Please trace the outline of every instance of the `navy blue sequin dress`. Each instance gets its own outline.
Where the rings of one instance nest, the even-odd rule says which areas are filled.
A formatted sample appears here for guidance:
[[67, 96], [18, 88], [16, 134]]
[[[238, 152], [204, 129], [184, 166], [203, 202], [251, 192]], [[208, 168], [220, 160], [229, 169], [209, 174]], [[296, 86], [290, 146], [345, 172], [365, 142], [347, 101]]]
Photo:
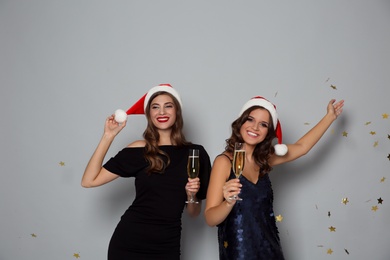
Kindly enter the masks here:
[[[269, 260], [280, 260], [284, 259], [280, 242], [273, 209], [273, 192], [270, 180], [268, 174], [263, 175], [265, 176], [259, 178], [258, 182], [254, 184], [243, 176], [239, 177], [242, 185], [241, 192], [238, 196], [244, 200], [237, 201], [229, 215], [222, 223], [218, 225], [218, 231], [219, 253], [221, 260], [260, 260], [264, 259]], [[236, 178], [232, 170], [228, 179]]]

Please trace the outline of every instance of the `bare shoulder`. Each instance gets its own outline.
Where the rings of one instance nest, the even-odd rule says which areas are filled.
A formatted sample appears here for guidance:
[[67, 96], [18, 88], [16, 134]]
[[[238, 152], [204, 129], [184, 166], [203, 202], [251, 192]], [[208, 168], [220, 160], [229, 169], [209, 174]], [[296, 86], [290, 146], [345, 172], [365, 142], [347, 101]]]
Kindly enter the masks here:
[[224, 153], [217, 156], [214, 161], [211, 174], [212, 178], [220, 178], [224, 180], [228, 179], [229, 175], [230, 175], [231, 163], [231, 156], [230, 156], [227, 154]]
[[145, 140], [138, 140], [136, 141], [135, 141], [129, 144], [128, 147], [145, 147], [146, 143]]
[[229, 154], [225, 152], [224, 153], [217, 155], [214, 161], [214, 163], [223, 164], [228, 164], [230, 165], [232, 160], [232, 156]]

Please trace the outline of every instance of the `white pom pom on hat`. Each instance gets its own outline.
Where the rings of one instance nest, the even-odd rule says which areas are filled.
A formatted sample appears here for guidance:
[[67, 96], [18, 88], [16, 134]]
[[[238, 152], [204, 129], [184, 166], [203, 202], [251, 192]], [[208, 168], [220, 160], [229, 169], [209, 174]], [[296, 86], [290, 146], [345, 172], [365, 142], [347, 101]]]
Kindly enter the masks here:
[[272, 118], [273, 124], [278, 142], [279, 143], [274, 146], [275, 150], [275, 154], [279, 156], [283, 156], [287, 153], [288, 149], [288, 147], [284, 144], [282, 144], [282, 131], [281, 126], [276, 109], [276, 106], [266, 99], [260, 96], [255, 96], [244, 104], [239, 114], [240, 117], [243, 113], [245, 111], [251, 107], [255, 106], [259, 106], [263, 107], [268, 110]]
[[166, 92], [170, 94], [176, 98], [182, 108], [182, 102], [179, 93], [169, 84], [159, 84], [159, 85], [152, 88], [135, 103], [134, 105], [129, 108], [126, 112], [120, 109], [116, 110], [115, 113], [115, 120], [119, 123], [121, 123], [125, 121], [127, 117], [127, 115], [134, 114], [145, 114], [145, 111], [148, 103], [152, 95], [158, 92]]

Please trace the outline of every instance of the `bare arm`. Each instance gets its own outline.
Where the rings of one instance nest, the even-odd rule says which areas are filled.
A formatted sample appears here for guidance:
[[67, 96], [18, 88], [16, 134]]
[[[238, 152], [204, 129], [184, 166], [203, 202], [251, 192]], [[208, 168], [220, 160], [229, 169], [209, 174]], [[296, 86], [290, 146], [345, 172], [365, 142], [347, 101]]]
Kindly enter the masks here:
[[104, 158], [109, 148], [115, 137], [125, 126], [126, 122], [119, 124], [114, 120], [114, 116], [112, 115], [107, 118], [105, 124], [104, 133], [97, 147], [89, 161], [84, 172], [82, 179], [81, 185], [86, 188], [94, 187], [102, 185], [107, 183], [117, 178], [119, 176], [108, 171], [102, 167]]
[[206, 223], [210, 226], [214, 226], [219, 224], [224, 221], [231, 211], [232, 208], [236, 202], [235, 200], [229, 200], [229, 197], [239, 194], [241, 185], [238, 179], [233, 179], [226, 182], [228, 178], [230, 173], [231, 165], [229, 159], [223, 156], [219, 156], [214, 161], [211, 173], [210, 180], [207, 193], [207, 198], [206, 202], [205, 215]]
[[308, 153], [319, 140], [330, 126], [337, 118], [343, 111], [344, 99], [336, 103], [333, 98], [328, 104], [327, 109], [327, 114], [310, 130], [295, 143], [287, 145], [288, 147], [288, 153], [284, 156], [280, 156], [272, 155], [269, 162], [273, 166], [287, 162], [292, 161]]

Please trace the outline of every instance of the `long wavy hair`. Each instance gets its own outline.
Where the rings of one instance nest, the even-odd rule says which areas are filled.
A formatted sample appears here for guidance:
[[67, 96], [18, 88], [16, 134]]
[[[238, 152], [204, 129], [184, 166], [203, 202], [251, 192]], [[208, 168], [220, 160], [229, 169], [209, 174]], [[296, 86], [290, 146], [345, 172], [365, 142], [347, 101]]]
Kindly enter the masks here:
[[226, 144], [225, 151], [231, 154], [235, 153], [234, 152], [234, 146], [235, 142], [244, 142], [244, 141], [240, 133], [240, 130], [242, 126], [248, 119], [251, 112], [256, 109], [262, 109], [267, 111], [269, 115], [268, 133], [264, 140], [260, 143], [256, 145], [252, 155], [256, 163], [260, 168], [259, 172], [260, 176], [269, 173], [272, 169], [268, 162], [268, 160], [275, 151], [272, 143], [276, 135], [273, 124], [272, 118], [269, 112], [264, 107], [258, 106], [252, 106], [243, 112], [242, 115], [231, 124], [232, 133], [230, 138], [226, 139]]
[[150, 105], [154, 98], [160, 95], [165, 94], [171, 97], [173, 101], [176, 112], [176, 120], [172, 127], [171, 136], [171, 140], [172, 144], [179, 147], [191, 144], [190, 142], [186, 141], [183, 131], [183, 124], [182, 110], [179, 102], [174, 96], [167, 92], [159, 91], [154, 94], [150, 97], [149, 101], [145, 110], [145, 114], [147, 119], [147, 126], [143, 134], [146, 143], [145, 148], [144, 155], [149, 164], [147, 171], [149, 173], [163, 173], [165, 169], [170, 163], [170, 159], [168, 155], [158, 147], [158, 143], [160, 139], [160, 136], [157, 127], [153, 123], [150, 116]]

